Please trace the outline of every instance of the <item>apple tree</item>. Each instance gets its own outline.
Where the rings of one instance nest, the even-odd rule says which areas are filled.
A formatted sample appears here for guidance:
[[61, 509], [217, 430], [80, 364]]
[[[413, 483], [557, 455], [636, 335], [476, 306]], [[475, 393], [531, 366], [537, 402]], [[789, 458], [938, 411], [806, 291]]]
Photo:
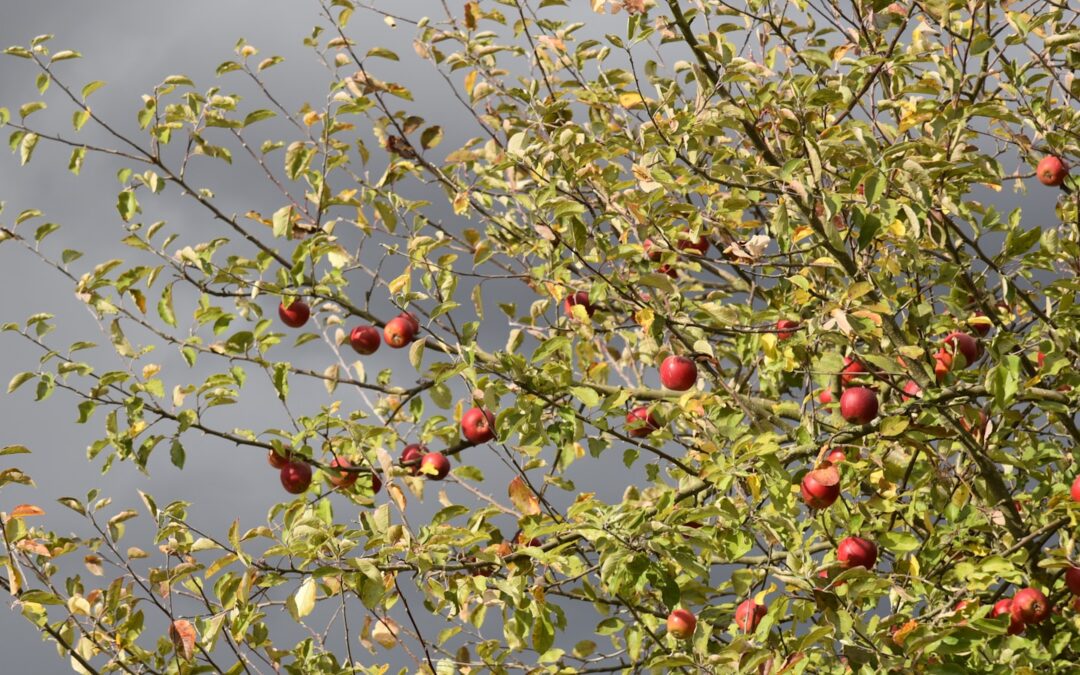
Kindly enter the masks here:
[[[38, 274], [65, 277], [102, 332], [60, 339], [50, 313], [3, 318], [5, 336], [40, 348], [38, 364], [7, 364], [15, 396], [62, 397], [96, 436], [86, 459], [106, 472], [123, 462], [158, 472], [200, 453], [247, 452], [279, 497], [266, 522], [193, 522], [183, 500], [118, 510], [104, 487], [78, 497], [52, 495], [86, 524], [78, 535], [50, 530], [44, 509], [29, 502], [3, 515], [3, 584], [13, 605], [81, 673], [200, 673], [1000, 672], [1080, 669], [1077, 473], [1080, 237], [1077, 181], [1068, 168], [1080, 155], [1080, 7], [1070, 2], [827, 0], [479, 0], [425, 4], [426, 18], [384, 2], [313, 0], [310, 75], [327, 79], [326, 97], [292, 109], [274, 81], [281, 60], [242, 40], [215, 74], [167, 75], [135, 105], [136, 133], [94, 110], [109, 88], [65, 75], [77, 47], [43, 36], [5, 50], [36, 83], [41, 97], [0, 109], [16, 162], [30, 163], [40, 145], [67, 147], [70, 172], [117, 172], [115, 244], [102, 260], [80, 253], [80, 231], [50, 223], [45, 206], [3, 214], [2, 249], [26, 249], [39, 260]], [[259, 176], [274, 197], [232, 210], [229, 175]], [[240, 402], [263, 391], [278, 401], [280, 423], [254, 427]], [[29, 493], [17, 446], [4, 449], [3, 490]], [[359, 22], [412, 42], [411, 53], [354, 38]], [[437, 108], [417, 105], [410, 76], [443, 85]], [[186, 203], [199, 227], [159, 217], [164, 204]], [[72, 129], [41, 122], [45, 105], [70, 111]], [[135, 541], [125, 527], [149, 522], [149, 538]]]

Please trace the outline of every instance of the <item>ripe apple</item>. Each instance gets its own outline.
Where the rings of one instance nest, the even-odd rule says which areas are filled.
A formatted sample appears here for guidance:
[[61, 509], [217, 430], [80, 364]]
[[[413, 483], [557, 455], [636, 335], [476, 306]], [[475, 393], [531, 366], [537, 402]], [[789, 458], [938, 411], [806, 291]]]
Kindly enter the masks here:
[[921, 387], [913, 380], [908, 380], [905, 384], [902, 390], [902, 400], [907, 401], [921, 396], [922, 392]]
[[833, 449], [826, 455], [825, 460], [834, 465], [847, 461], [847, 457], [844, 451], [838, 448]]
[[589, 293], [585, 291], [578, 291], [568, 295], [564, 301], [564, 309], [567, 315], [572, 317], [574, 316], [573, 307], [579, 305], [583, 307], [587, 315], [590, 317], [595, 313], [595, 307], [589, 301]]
[[279, 316], [283, 323], [292, 328], [299, 328], [306, 324], [310, 316], [310, 308], [308, 304], [301, 300], [294, 300], [291, 304], [286, 307], [283, 300], [279, 305]]
[[833, 402], [833, 397], [831, 391], [828, 389], [824, 389], [819, 393], [818, 398], [819, 402], [824, 405], [827, 405]]
[[461, 429], [464, 437], [473, 444], [479, 444], [492, 440], [495, 436], [495, 416], [486, 409], [474, 407], [464, 413], [461, 422]]
[[1074, 567], [1076, 566], [1066, 569], [1064, 577], [1066, 586], [1072, 594], [1080, 596], [1080, 567]]
[[1061, 158], [1052, 155], [1048, 155], [1039, 161], [1036, 171], [1039, 182], [1047, 186], [1056, 187], [1062, 185], [1069, 173], [1069, 168]]
[[709, 242], [704, 234], [696, 240], [692, 240], [690, 232], [686, 229], [680, 236], [676, 244], [678, 249], [692, 255], [704, 255], [709, 249]]
[[311, 483], [312, 477], [312, 473], [310, 465], [303, 461], [289, 461], [280, 471], [280, 478], [282, 485], [286, 491], [292, 494], [302, 494], [307, 490]]
[[692, 637], [696, 629], [697, 620], [694, 614], [684, 609], [675, 609], [669, 615], [667, 619], [667, 631], [674, 637], [681, 640], [686, 640]]
[[335, 487], [343, 489], [348, 489], [355, 485], [358, 478], [358, 473], [351, 471], [334, 471], [334, 469], [349, 469], [353, 464], [347, 459], [343, 457], [335, 457], [331, 462], [329, 466], [331, 471], [326, 472], [329, 480]]
[[760, 621], [767, 614], [767, 608], [763, 605], [758, 604], [752, 599], [746, 599], [737, 606], [734, 618], [737, 627], [747, 633], [751, 633], [755, 631]]
[[428, 451], [426, 447], [420, 444], [409, 444], [403, 450], [400, 460], [402, 464], [406, 464], [410, 462], [417, 462], [408, 466], [408, 469], [413, 476], [418, 475], [422, 458]]
[[875, 566], [878, 553], [876, 545], [872, 542], [861, 537], [851, 536], [841, 541], [837, 550], [837, 558], [845, 569], [861, 567], [870, 571]]
[[287, 452], [283, 455], [278, 453], [272, 449], [268, 451], [267, 459], [271, 467], [281, 470], [290, 460], [290, 453]]
[[965, 366], [973, 364], [979, 358], [981, 349], [977, 340], [969, 335], [958, 331], [955, 331], [946, 336], [943, 343], [950, 351], [954, 355], [959, 354], [963, 355], [965, 362]]
[[649, 260], [655, 262], [661, 260], [663, 252], [650, 238], [644, 239], [643, 246], [644, 250]]
[[786, 340], [792, 337], [800, 325], [798, 322], [787, 319], [781, 319], [776, 322], [777, 336], [778, 340]]
[[989, 334], [993, 326], [989, 318], [988, 319], [983, 311], [976, 311], [974, 314], [974, 318], [969, 320], [969, 325], [971, 325], [972, 329], [982, 337], [984, 337]]
[[1012, 616], [1011, 610], [1012, 598], [1004, 598], [997, 601], [993, 607], [990, 616], [992, 618], [996, 618], [1004, 615], [1010, 618], [1007, 632], [1011, 635], [1015, 635], [1023, 632], [1025, 626], [1023, 622], [1018, 620]]
[[940, 349], [933, 355], [934, 361], [934, 368], [935, 378], [937, 382], [941, 382], [946, 377], [952, 366], [954, 356], [944, 349]]
[[441, 453], [437, 452], [429, 452], [423, 456], [420, 466], [420, 473], [430, 479], [438, 481], [444, 479], [450, 471], [451, 466], [447, 457]]
[[1074, 480], [1071, 487], [1071, 496], [1073, 501], [1080, 502], [1080, 474]]
[[844, 367], [842, 371], [841, 378], [842, 384], [845, 386], [849, 385], [855, 378], [868, 372], [864, 364], [856, 358], [848, 356], [844, 358]]
[[874, 420], [878, 414], [879, 405], [876, 393], [871, 389], [864, 387], [852, 387], [843, 392], [840, 402], [840, 414], [848, 423], [867, 424]]
[[677, 391], [686, 391], [694, 385], [697, 379], [697, 365], [690, 359], [684, 356], [672, 355], [665, 358], [660, 367], [660, 379], [663, 386], [669, 389]]
[[1051, 612], [1051, 605], [1048, 599], [1041, 591], [1035, 588], [1027, 587], [1017, 592], [1012, 599], [1010, 610], [1013, 620], [1026, 624], [1037, 624], [1048, 618]]
[[396, 349], [405, 347], [412, 342], [418, 331], [418, 324], [414, 318], [406, 314], [402, 314], [392, 319], [385, 325], [384, 332], [384, 339], [389, 346]]
[[1037, 355], [1037, 364], [1040, 371], [1044, 366], [1046, 356], [1044, 352], [1038, 350]]
[[825, 461], [821, 465], [805, 474], [801, 482], [801, 494], [805, 503], [812, 509], [821, 509], [826, 508], [834, 503], [840, 495], [840, 474], [831, 462]]
[[634, 409], [629, 412], [626, 417], [626, 421], [628, 428], [627, 432], [631, 437], [640, 438], [647, 436], [659, 428], [659, 424], [655, 417], [650, 413], [647, 407], [643, 406]]
[[358, 353], [362, 355], [370, 355], [377, 351], [381, 343], [379, 332], [374, 326], [357, 326], [350, 333], [349, 340], [351, 347]]

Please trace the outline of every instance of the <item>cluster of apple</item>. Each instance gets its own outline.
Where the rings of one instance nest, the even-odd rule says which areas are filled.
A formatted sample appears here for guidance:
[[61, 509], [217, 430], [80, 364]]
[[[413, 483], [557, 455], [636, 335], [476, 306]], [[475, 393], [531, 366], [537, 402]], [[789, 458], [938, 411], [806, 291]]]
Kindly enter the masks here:
[[[419, 321], [411, 314], [404, 312], [386, 323], [383, 332], [383, 338], [390, 347], [397, 349], [407, 346], [414, 340], [420, 329]], [[373, 326], [356, 326], [350, 333], [349, 341], [352, 348], [361, 355], [371, 355], [379, 348], [381, 341], [378, 329]], [[278, 308], [279, 316], [283, 323], [292, 328], [299, 328], [304, 326], [310, 318], [311, 308], [305, 301], [297, 299], [286, 305], [283, 301]]]
[[[274, 468], [279, 470], [281, 483], [285, 490], [291, 494], [302, 494], [307, 491], [311, 484], [313, 475], [310, 463], [289, 453], [281, 454], [272, 449], [268, 451], [268, 463]], [[335, 457], [329, 465], [329, 469], [326, 473], [329, 481], [335, 488], [345, 491], [355, 486], [360, 473], [346, 457]], [[370, 474], [373, 494], [381, 490], [382, 482], [378, 474], [374, 470], [367, 469], [363, 471]]]
[[[413, 476], [422, 475], [431, 480], [441, 481], [449, 474], [451, 467], [447, 454], [439, 452], [431, 452], [423, 444], [409, 444], [402, 451], [400, 462]], [[495, 417], [488, 409], [474, 407], [465, 412], [461, 421], [461, 430], [464, 437], [471, 445], [478, 445], [495, 439]]]
[[[748, 598], [737, 605], [734, 615], [734, 622], [737, 628], [745, 633], [753, 633], [767, 613], [767, 606], [757, 603], [753, 598]], [[687, 640], [692, 638], [697, 626], [697, 617], [687, 609], [674, 609], [667, 618], [666, 626], [669, 634], [680, 640]]]

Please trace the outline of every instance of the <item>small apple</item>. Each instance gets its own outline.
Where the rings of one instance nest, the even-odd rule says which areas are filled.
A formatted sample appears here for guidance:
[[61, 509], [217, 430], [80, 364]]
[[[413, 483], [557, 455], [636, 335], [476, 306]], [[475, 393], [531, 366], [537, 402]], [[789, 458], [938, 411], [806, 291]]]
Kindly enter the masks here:
[[[834, 465], [847, 461], [847, 457], [844, 451], [838, 448], [833, 449], [826, 455], [825, 460]], [[858, 459], [857, 452], [855, 458]]]
[[909, 379], [902, 389], [902, 400], [907, 401], [920, 397], [922, 393], [921, 387], [913, 380]]
[[818, 399], [821, 404], [826, 405], [833, 403], [833, 398], [831, 390], [827, 389], [823, 389], [818, 395]]
[[430, 452], [422, 457], [419, 473], [425, 476], [431, 480], [441, 481], [447, 476], [450, 471], [451, 466], [447, 457], [441, 453], [437, 452]]
[[1012, 616], [1011, 610], [1012, 598], [1004, 598], [997, 601], [993, 607], [990, 616], [992, 618], [996, 618], [1003, 615], [1009, 617], [1009, 625], [1007, 631], [1009, 635], [1015, 635], [1023, 632], [1025, 626], [1023, 622], [1018, 620]]
[[697, 379], [697, 365], [690, 359], [684, 356], [672, 355], [665, 358], [660, 367], [660, 379], [663, 386], [669, 389], [677, 391], [685, 391], [693, 387]]
[[650, 261], [656, 262], [662, 259], [663, 252], [649, 237], [643, 241], [643, 247], [646, 255]]
[[396, 349], [402, 348], [410, 344], [415, 337], [418, 330], [418, 324], [414, 318], [406, 314], [402, 314], [390, 320], [384, 327], [384, 339], [389, 346]]
[[299, 328], [306, 324], [310, 316], [310, 308], [308, 304], [301, 300], [295, 300], [287, 306], [286, 306], [283, 300], [279, 305], [279, 316], [283, 323], [292, 328]]
[[840, 495], [840, 475], [836, 468], [831, 462], [825, 461], [821, 465], [805, 474], [801, 482], [801, 494], [804, 502], [812, 509], [821, 509], [826, 508], [834, 503]]
[[[422, 458], [428, 451], [425, 445], [417, 444], [409, 444], [403, 450], [400, 460], [402, 464], [406, 464], [409, 471], [413, 476], [418, 475]], [[407, 464], [414, 461], [414, 464]]]
[[1036, 359], [1038, 367], [1041, 370], [1044, 366], [1046, 356], [1044, 352], [1038, 350]]
[[777, 336], [778, 340], [786, 340], [792, 337], [800, 325], [798, 322], [787, 319], [779, 319], [776, 324]]
[[282, 485], [286, 491], [292, 494], [302, 494], [307, 490], [311, 483], [312, 477], [312, 473], [310, 465], [303, 461], [289, 461], [280, 471], [280, 478]]
[[641, 406], [630, 411], [626, 416], [627, 432], [631, 437], [640, 438], [647, 436], [659, 428], [659, 424], [655, 417], [650, 413], [647, 407]]
[[690, 639], [693, 635], [696, 629], [697, 620], [694, 614], [684, 609], [675, 609], [669, 615], [667, 619], [667, 632], [677, 639], [684, 640]]
[[1052, 155], [1049, 155], [1040, 160], [1037, 166], [1036, 173], [1039, 181], [1044, 185], [1054, 187], [1061, 186], [1065, 180], [1069, 173], [1069, 167], [1061, 158]]
[[680, 236], [676, 244], [678, 249], [692, 255], [702, 255], [706, 254], [710, 247], [709, 242], [704, 234], [695, 240], [692, 239], [689, 230], [685, 230]]
[[582, 306], [589, 317], [592, 317], [595, 311], [595, 307], [589, 302], [589, 293], [585, 291], [578, 291], [568, 295], [564, 301], [564, 309], [567, 315], [573, 317], [574, 313], [573, 310], [574, 306]]
[[965, 360], [964, 366], [973, 364], [979, 358], [981, 350], [979, 343], [976, 339], [965, 333], [955, 331], [946, 336], [943, 343], [950, 351], [953, 355], [962, 354]]
[[976, 311], [973, 318], [969, 320], [969, 324], [976, 333], [983, 337], [987, 336], [992, 329], [993, 325], [990, 319], [986, 317], [985, 313], [981, 311]]
[[351, 347], [358, 353], [362, 355], [370, 355], [377, 351], [381, 343], [379, 332], [374, 326], [357, 326], [350, 333], [349, 340]]
[[867, 570], [873, 569], [877, 561], [878, 551], [876, 545], [871, 541], [858, 537], [853, 536], [846, 538], [839, 543], [837, 551], [837, 558], [845, 569], [856, 567], [862, 567]]
[[353, 471], [336, 471], [333, 469], [347, 469], [352, 466], [351, 462], [347, 459], [343, 457], [335, 457], [331, 462], [329, 466], [331, 471], [326, 472], [330, 483], [336, 487], [342, 489], [348, 489], [354, 486], [358, 478], [358, 473]]
[[267, 459], [271, 467], [281, 470], [290, 460], [290, 454], [287, 452], [283, 455], [276, 452], [276, 451], [272, 449], [268, 451]]
[[1080, 567], [1074, 567], [1076, 566], [1066, 569], [1064, 577], [1066, 586], [1070, 592], [1074, 595], [1080, 596]]
[[464, 413], [461, 422], [461, 429], [464, 437], [473, 444], [480, 444], [492, 440], [495, 436], [495, 416], [486, 409], [474, 407]]
[[856, 378], [868, 372], [864, 364], [856, 358], [849, 356], [844, 358], [844, 367], [841, 374], [841, 381], [844, 386], [849, 385]]
[[752, 599], [746, 599], [739, 604], [736, 609], [734, 619], [736, 626], [741, 630], [747, 633], [751, 633], [755, 631], [760, 621], [767, 613], [767, 609], [764, 605], [758, 604]]
[[871, 389], [864, 387], [852, 387], [843, 392], [840, 402], [840, 414], [847, 422], [857, 424], [868, 424], [878, 416], [879, 405], [876, 393]]
[[944, 349], [940, 349], [933, 355], [934, 361], [934, 372], [936, 381], [941, 382], [947, 375], [951, 369], [953, 362], [953, 355]]
[[1013, 620], [1026, 624], [1035, 624], [1040, 623], [1050, 616], [1051, 610], [1051, 604], [1045, 595], [1039, 589], [1028, 587], [1017, 592], [1012, 599], [1010, 610]]

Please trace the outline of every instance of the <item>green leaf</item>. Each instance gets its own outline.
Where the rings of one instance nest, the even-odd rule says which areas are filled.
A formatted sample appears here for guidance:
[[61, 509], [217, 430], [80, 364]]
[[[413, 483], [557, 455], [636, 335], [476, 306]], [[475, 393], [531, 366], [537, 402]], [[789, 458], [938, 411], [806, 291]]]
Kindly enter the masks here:
[[577, 386], [570, 389], [571, 393], [586, 406], [591, 408], [597, 406], [600, 401], [600, 397], [594, 389], [584, 386]]
[[117, 201], [117, 209], [122, 219], [126, 222], [130, 222], [141, 209], [135, 195], [133, 190], [125, 190], [119, 193]]
[[282, 401], [286, 400], [289, 391], [288, 376], [290, 367], [290, 363], [280, 362], [273, 365], [272, 374], [272, 379], [273, 385], [279, 397]]
[[8, 393], [12, 393], [16, 390], [23, 384], [37, 375], [38, 374], [34, 372], [27, 371], [16, 374], [9, 382], [7, 389]]

